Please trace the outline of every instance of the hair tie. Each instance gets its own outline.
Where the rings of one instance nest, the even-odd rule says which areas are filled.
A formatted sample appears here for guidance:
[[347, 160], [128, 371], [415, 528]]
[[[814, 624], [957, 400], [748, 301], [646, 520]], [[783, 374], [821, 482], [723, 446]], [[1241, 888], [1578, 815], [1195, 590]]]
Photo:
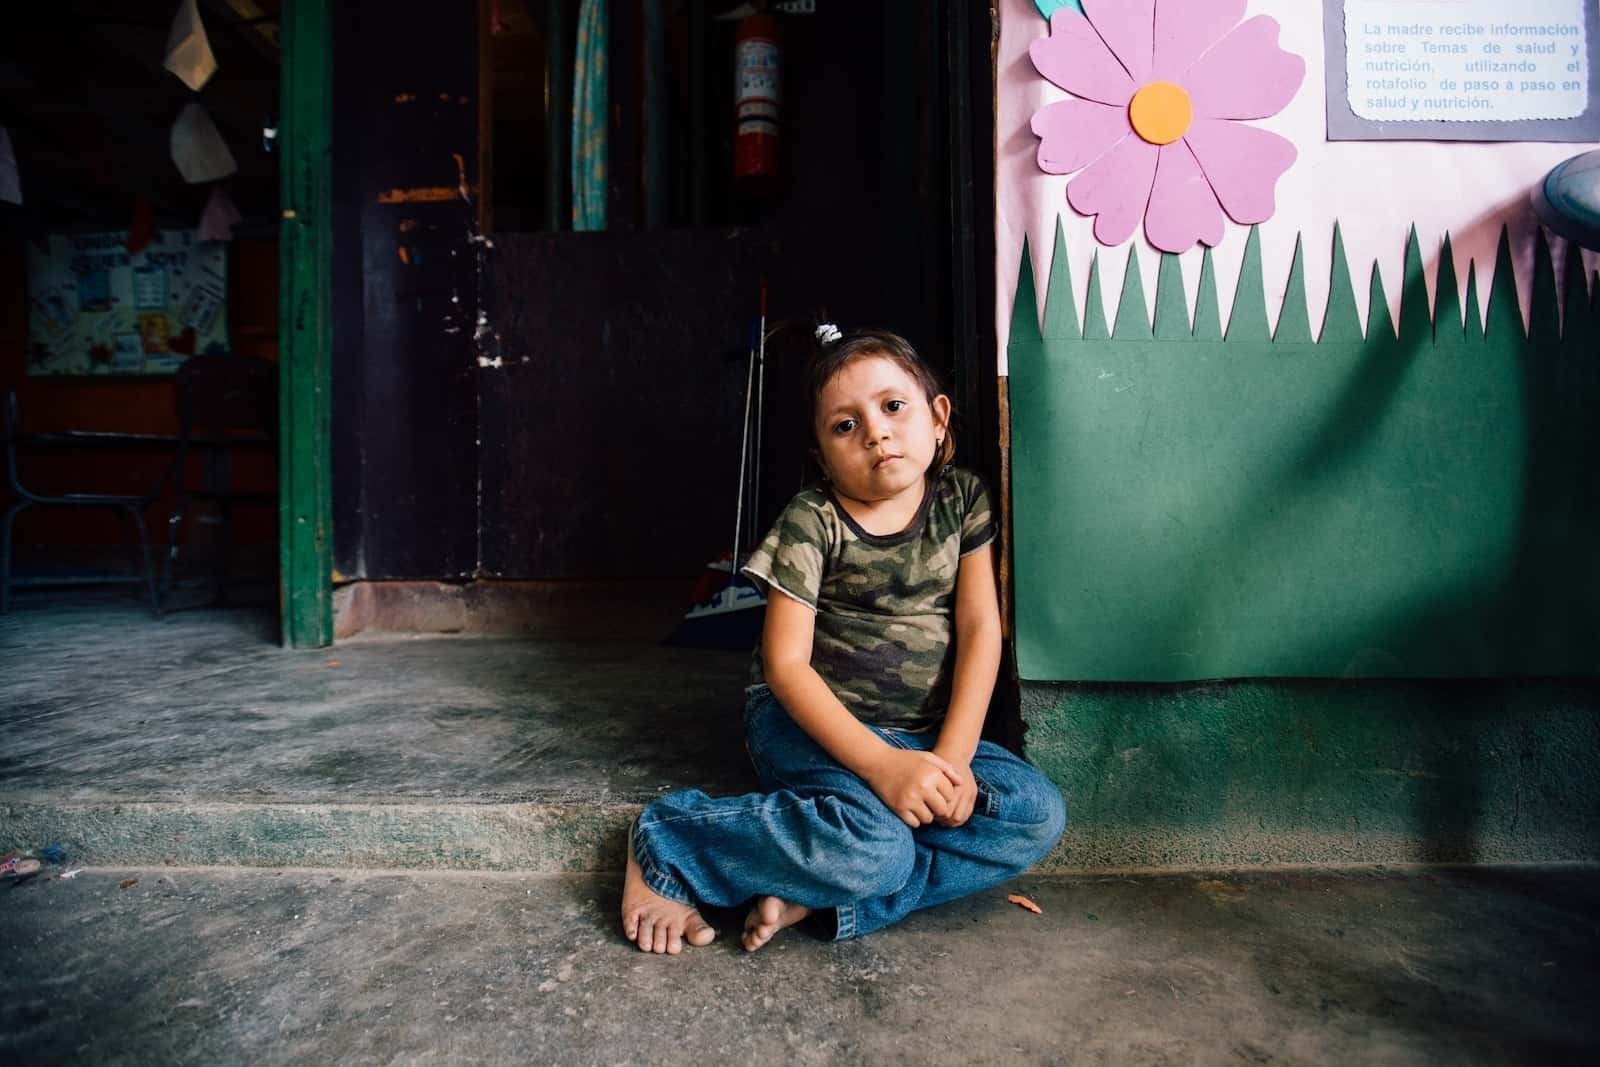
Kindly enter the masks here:
[[815, 330], [815, 335], [818, 341], [823, 345], [831, 344], [837, 341], [843, 336], [835, 323], [820, 323]]

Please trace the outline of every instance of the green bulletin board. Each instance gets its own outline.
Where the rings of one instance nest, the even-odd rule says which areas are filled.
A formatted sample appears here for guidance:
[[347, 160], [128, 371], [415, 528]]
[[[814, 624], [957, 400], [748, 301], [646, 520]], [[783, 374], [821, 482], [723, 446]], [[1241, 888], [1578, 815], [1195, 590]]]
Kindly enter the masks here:
[[1518, 307], [1508, 241], [1503, 233], [1486, 315], [1479, 320], [1476, 273], [1468, 274], [1465, 328], [1448, 241], [1438, 270], [1437, 323], [1431, 313], [1414, 233], [1408, 247], [1398, 323], [1392, 323], [1375, 266], [1368, 330], [1363, 334], [1341, 240], [1334, 233], [1332, 293], [1318, 343], [1306, 309], [1302, 249], [1297, 249], [1276, 337], [1269, 335], [1258, 237], [1252, 232], [1225, 337], [1209, 255], [1202, 265], [1198, 320], [1189, 323], [1175, 256], [1160, 263], [1152, 329], [1135, 260], [1130, 260], [1112, 325], [1101, 314], [1099, 266], [1091, 267], [1086, 313], [1080, 323], [1059, 228], [1041, 328], [1030, 256], [1025, 248], [1009, 344], [1017, 654], [1024, 679], [1166, 681], [1229, 677], [1592, 675], [1600, 661], [1600, 421], [1592, 417], [1600, 391], [1595, 352], [1600, 315], [1576, 251], [1567, 256], [1560, 281], [1541, 236], [1527, 332]]

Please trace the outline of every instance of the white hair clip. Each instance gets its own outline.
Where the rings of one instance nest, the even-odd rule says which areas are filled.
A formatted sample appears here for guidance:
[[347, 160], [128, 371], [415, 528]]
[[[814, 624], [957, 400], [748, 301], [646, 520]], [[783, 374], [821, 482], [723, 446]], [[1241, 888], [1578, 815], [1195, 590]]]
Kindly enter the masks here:
[[839, 340], [843, 336], [835, 323], [822, 323], [815, 328], [815, 335], [820, 344], [826, 345], [831, 344]]

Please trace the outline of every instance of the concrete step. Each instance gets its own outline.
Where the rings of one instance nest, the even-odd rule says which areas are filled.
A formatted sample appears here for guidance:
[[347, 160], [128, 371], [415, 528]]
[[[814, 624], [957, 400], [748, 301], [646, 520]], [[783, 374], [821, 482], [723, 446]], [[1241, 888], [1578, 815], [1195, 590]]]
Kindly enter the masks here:
[[[605, 628], [617, 605], [596, 616], [565, 615], [530, 637], [352, 639], [330, 650], [290, 652], [273, 645], [271, 619], [249, 609], [180, 611], [158, 622], [132, 597], [28, 606], [0, 618], [0, 849], [63, 842], [84, 863], [609, 872], [620, 866], [625, 828], [640, 806], [667, 790], [693, 788], [728, 795], [755, 787], [742, 742], [741, 714], [749, 653], [674, 647], [659, 642], [674, 620], [666, 609]], [[1128, 762], [1126, 775], [1077, 781], [1067, 796], [1082, 809], [1042, 871], [1093, 871], [1281, 865], [1594, 859], [1593, 824], [1576, 808], [1563, 837], [1540, 837], [1552, 820], [1524, 820], [1510, 831], [1456, 818], [1422, 836], [1407, 813], [1420, 804], [1411, 777], [1381, 778], [1394, 795], [1373, 810], [1397, 815], [1387, 823], [1351, 818], [1337, 806], [1276, 812], [1270, 800], [1295, 797], [1286, 772], [1246, 780], [1273, 787], [1244, 808], [1225, 791], [1197, 789], [1181, 764]], [[1138, 751], [1112, 752], [1107, 741], [1068, 732], [1048, 717], [1028, 744], [1059, 770], [1088, 761], [1117, 770]], [[1176, 781], [1206, 801], [1161, 806], [1105, 800], [1173, 795]], [[1219, 759], [1205, 768], [1215, 782], [1231, 768]]]
[[[643, 806], [642, 799], [598, 793], [522, 802], [425, 801], [336, 803], [283, 800], [209, 800], [24, 799], [0, 795], [0, 841], [18, 848], [62, 842], [75, 862], [103, 866], [170, 865], [550, 873], [613, 872], [622, 866], [627, 827]], [[1056, 849], [1034, 869], [1047, 874], [1312, 867], [1350, 868], [1428, 863], [1508, 863], [1521, 861], [1527, 839], [1498, 851], [1491, 842], [1464, 842], [1451, 849], [1432, 841], [1424, 850], [1413, 835], [1373, 833], [1255, 833], [1119, 827], [1071, 828]], [[1572, 851], [1569, 841], [1555, 840], [1532, 845], [1547, 857]]]
[[620, 870], [627, 826], [643, 805], [603, 799], [574, 802], [499, 803], [342, 803], [195, 801], [28, 801], [0, 798], [0, 841], [38, 845], [61, 842], [75, 861], [100, 866], [174, 865], [355, 869], [516, 871], [547, 874]]
[[73, 606], [22, 608], [0, 621], [0, 839], [12, 848], [62, 842], [82, 861], [94, 863], [593, 871], [620, 865], [624, 829], [644, 802], [666, 790], [693, 787], [736, 793], [754, 784], [741, 741], [740, 712], [750, 653], [674, 647], [649, 635], [670, 631], [671, 614], [660, 612], [597, 635], [594, 620], [574, 619], [573, 631], [514, 638], [389, 637], [350, 641], [330, 650], [291, 653], [270, 643], [270, 620], [247, 610], [187, 612], [156, 623], [125, 602], [101, 599]]

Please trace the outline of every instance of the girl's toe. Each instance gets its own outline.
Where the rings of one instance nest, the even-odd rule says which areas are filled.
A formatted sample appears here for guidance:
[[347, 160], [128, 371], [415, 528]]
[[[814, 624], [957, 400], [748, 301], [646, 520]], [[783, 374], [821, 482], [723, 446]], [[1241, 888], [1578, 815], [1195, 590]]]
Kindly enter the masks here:
[[709, 944], [715, 937], [715, 931], [696, 913], [690, 917], [685, 933], [685, 939], [691, 946], [703, 946]]

